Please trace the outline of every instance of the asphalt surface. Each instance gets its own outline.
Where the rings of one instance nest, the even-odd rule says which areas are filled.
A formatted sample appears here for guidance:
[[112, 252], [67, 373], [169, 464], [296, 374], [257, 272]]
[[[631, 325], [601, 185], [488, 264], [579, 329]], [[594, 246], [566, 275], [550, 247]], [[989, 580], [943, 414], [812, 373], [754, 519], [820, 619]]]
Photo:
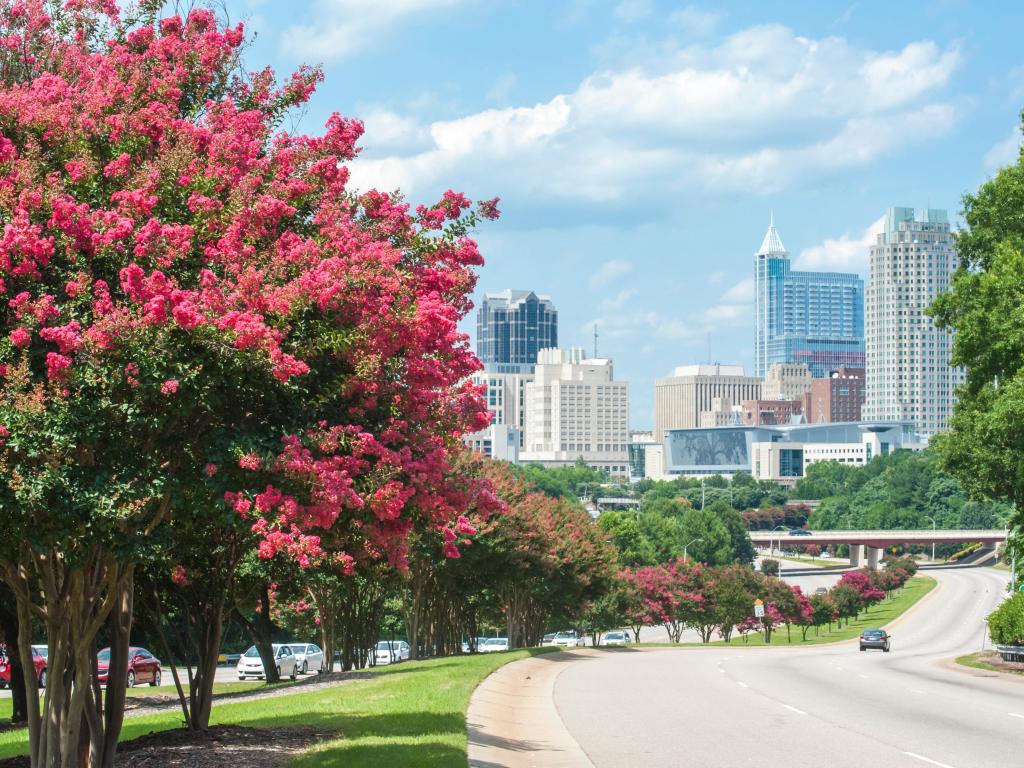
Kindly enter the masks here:
[[[706, 648], [640, 652], [612, 652], [568, 665], [555, 684], [555, 703], [567, 728], [597, 768], [625, 767], [782, 766], [797, 768], [885, 766], [899, 768], [1005, 768], [1024, 764], [1024, 680], [959, 671], [947, 665], [950, 658], [981, 649], [984, 639], [984, 617], [1001, 601], [1008, 578], [1004, 572], [988, 568], [930, 571], [940, 586], [891, 626], [893, 652], [859, 651], [856, 640], [837, 645], [799, 648]], [[834, 576], [797, 577], [811, 590]]]

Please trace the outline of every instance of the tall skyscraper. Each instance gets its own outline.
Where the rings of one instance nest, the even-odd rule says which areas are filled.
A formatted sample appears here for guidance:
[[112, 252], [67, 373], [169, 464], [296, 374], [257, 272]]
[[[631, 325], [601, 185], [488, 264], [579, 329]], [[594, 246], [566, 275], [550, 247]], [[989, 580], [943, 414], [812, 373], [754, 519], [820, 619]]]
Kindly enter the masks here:
[[918, 434], [931, 435], [944, 430], [952, 410], [954, 390], [962, 379], [962, 372], [949, 366], [952, 344], [951, 333], [936, 328], [924, 311], [939, 293], [948, 289], [957, 259], [946, 211], [937, 209], [919, 210], [896, 206], [887, 210], [884, 228], [870, 250], [870, 274], [867, 298], [866, 331], [867, 344], [865, 420], [885, 421], [900, 420], [912, 421]]
[[581, 458], [590, 466], [620, 476], [628, 475], [630, 434], [629, 429], [628, 382], [615, 380], [612, 360], [604, 358], [587, 358], [582, 348], [568, 350], [544, 349], [539, 353], [533, 380], [525, 384], [525, 445], [520, 457], [523, 462], [535, 462], [550, 466], [567, 466]]
[[772, 363], [805, 363], [814, 377], [823, 377], [839, 367], [864, 367], [864, 282], [854, 273], [793, 271], [785, 248], [772, 221], [755, 258], [755, 375], [763, 377]]
[[558, 347], [557, 311], [549, 297], [531, 291], [508, 290], [486, 294], [477, 312], [477, 355], [489, 370], [510, 372], [528, 370], [536, 363], [539, 350]]
[[[668, 430], [673, 429], [701, 427], [701, 416], [706, 412], [723, 412], [723, 400], [728, 400], [730, 405], [760, 398], [762, 382], [760, 378], [745, 375], [743, 367], [738, 365], [702, 364], [677, 367], [670, 376], [655, 381], [655, 440], [664, 440]], [[711, 416], [712, 424], [722, 423], [715, 417]]]

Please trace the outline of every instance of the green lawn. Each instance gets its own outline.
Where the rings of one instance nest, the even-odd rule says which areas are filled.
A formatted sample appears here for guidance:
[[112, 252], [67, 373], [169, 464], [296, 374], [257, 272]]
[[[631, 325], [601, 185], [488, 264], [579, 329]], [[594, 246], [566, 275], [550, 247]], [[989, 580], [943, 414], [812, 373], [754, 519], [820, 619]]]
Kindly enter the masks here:
[[[837, 558], [826, 559], [807, 557], [795, 557], [786, 556], [781, 559], [786, 563], [798, 564], [804, 567], [849, 567], [850, 563], [847, 559]], [[780, 559], [777, 557], [773, 559]]]
[[1005, 674], [1024, 675], [1024, 669], [1016, 669], [997, 666], [993, 663], [989, 663], [986, 659], [992, 659], [995, 661], [1001, 661], [997, 653], [989, 651], [978, 652], [958, 657], [955, 660], [957, 664], [973, 668]]
[[[211, 724], [232, 724], [255, 727], [305, 726], [338, 732], [337, 738], [318, 744], [292, 764], [298, 768], [344, 765], [354, 768], [404, 766], [465, 766], [467, 761], [466, 712], [472, 692], [487, 675], [505, 663], [555, 649], [547, 648], [443, 658], [372, 669], [372, 677], [317, 691], [236, 703], [225, 702], [215, 705]], [[122, 739], [126, 740], [157, 730], [166, 730], [179, 726], [180, 712], [173, 710], [157, 715], [126, 719]], [[26, 752], [28, 734], [23, 730], [0, 733], [0, 759]]]

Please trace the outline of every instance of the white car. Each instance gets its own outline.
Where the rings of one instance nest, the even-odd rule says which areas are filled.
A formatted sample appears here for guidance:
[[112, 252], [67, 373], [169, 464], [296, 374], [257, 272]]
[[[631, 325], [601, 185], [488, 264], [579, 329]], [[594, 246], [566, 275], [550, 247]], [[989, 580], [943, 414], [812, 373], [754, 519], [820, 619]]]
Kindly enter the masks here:
[[[262, 680], [265, 676], [263, 662], [255, 645], [249, 648], [240, 658], [236, 669], [239, 680], [245, 680], [250, 677]], [[274, 659], [279, 678], [288, 677], [293, 680], [297, 678], [297, 668], [296, 659], [289, 645], [273, 644]]]
[[318, 674], [321, 674], [326, 671], [324, 653], [317, 645], [310, 643], [293, 643], [288, 645], [295, 657], [299, 674], [306, 674], [312, 671]]
[[545, 633], [542, 639], [541, 646], [553, 646], [556, 633]]
[[574, 631], [564, 631], [556, 633], [551, 645], [558, 647], [570, 647], [585, 646], [585, 639]]
[[606, 646], [621, 646], [630, 644], [632, 642], [630, 637], [629, 632], [618, 630], [604, 633], [603, 644]]
[[394, 663], [403, 660], [409, 659], [410, 651], [410, 647], [408, 643], [404, 641], [381, 641], [377, 643], [374, 652], [374, 658], [377, 665]]
[[488, 638], [479, 645], [478, 650], [480, 653], [491, 652], [505, 651], [509, 650], [509, 645], [508, 638], [502, 638]]

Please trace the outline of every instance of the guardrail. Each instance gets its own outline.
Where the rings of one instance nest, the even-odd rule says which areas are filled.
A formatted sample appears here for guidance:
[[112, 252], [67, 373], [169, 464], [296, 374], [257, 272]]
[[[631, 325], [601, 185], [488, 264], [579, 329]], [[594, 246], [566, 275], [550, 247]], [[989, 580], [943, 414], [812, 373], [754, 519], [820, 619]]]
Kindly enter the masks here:
[[1024, 662], [1024, 646], [1000, 645], [997, 644], [995, 647], [1004, 661], [1013, 662]]

